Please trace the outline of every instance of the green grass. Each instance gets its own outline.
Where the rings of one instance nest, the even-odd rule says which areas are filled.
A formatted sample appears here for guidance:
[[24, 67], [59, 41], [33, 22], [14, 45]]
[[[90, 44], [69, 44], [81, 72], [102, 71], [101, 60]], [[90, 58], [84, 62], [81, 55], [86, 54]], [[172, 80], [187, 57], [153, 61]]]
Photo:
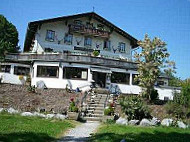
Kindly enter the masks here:
[[48, 120], [40, 118], [34, 117], [23, 117], [18, 115], [0, 114], [0, 142], [2, 141], [5, 142], [48, 142], [56, 140], [57, 136], [64, 133], [67, 129], [72, 127], [75, 125], [68, 121]]
[[114, 124], [108, 124], [100, 127], [98, 131], [95, 135], [93, 135], [90, 141], [91, 142], [119, 142], [123, 139], [127, 140], [125, 141], [128, 142], [190, 142], [190, 129], [185, 129], [187, 130], [177, 128], [167, 127], [150, 127], [126, 126], [122, 126]]

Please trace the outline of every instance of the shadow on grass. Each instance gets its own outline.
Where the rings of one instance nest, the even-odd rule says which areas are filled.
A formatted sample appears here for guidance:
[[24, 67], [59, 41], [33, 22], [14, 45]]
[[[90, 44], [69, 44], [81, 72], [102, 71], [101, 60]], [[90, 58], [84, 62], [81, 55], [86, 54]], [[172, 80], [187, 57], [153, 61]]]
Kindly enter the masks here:
[[144, 133], [146, 132], [136, 134], [132, 133], [119, 134], [111, 133], [104, 133], [96, 134], [92, 136], [90, 142], [119, 142], [123, 139], [127, 140], [125, 141], [128, 142], [190, 142], [190, 134], [188, 133], [179, 133], [175, 132], [167, 133], [162, 132], [154, 131], [154, 133]]
[[16, 133], [1, 134], [0, 132], [0, 142], [51, 142], [56, 140], [56, 139], [48, 135], [43, 133], [39, 133], [25, 132], [18, 132]]

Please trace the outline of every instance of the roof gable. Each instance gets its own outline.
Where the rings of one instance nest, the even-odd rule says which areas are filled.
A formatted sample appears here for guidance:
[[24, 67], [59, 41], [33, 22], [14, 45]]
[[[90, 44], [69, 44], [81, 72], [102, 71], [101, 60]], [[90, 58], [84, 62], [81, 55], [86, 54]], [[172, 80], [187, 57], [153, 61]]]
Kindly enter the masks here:
[[136, 39], [129, 34], [113, 24], [104, 18], [97, 14], [93, 12], [88, 12], [90, 13], [85, 13], [74, 15], [69, 16], [65, 16], [54, 18], [42, 20], [30, 22], [28, 25], [27, 33], [26, 36], [24, 46], [24, 51], [29, 51], [30, 45], [31, 47], [32, 40], [34, 37], [38, 27], [39, 26], [44, 23], [54, 22], [59, 21], [67, 20], [71, 19], [78, 18], [86, 17], [93, 18], [98, 21], [102, 23], [108, 27], [113, 30], [130, 40], [132, 45], [132, 48], [136, 48], [138, 46], [137, 43], [137, 39]]

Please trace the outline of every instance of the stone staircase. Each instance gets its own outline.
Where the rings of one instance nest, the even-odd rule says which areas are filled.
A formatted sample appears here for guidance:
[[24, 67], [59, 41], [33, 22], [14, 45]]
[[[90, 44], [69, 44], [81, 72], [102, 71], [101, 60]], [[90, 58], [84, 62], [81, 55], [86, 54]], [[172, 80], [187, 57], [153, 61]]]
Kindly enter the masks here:
[[82, 110], [86, 110], [84, 112], [83, 119], [85, 119], [87, 121], [101, 121], [103, 116], [104, 116], [104, 111], [105, 107], [107, 104], [109, 97], [109, 95], [107, 94], [92, 94], [94, 93], [90, 94], [89, 98], [86, 103], [85, 109]]

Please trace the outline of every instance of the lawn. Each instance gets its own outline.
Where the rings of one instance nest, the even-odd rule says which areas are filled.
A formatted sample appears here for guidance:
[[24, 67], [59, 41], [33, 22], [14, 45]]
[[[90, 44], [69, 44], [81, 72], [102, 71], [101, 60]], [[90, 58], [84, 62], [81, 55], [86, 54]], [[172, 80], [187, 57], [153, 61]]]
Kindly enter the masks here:
[[96, 134], [92, 136], [90, 142], [119, 142], [123, 139], [125, 138], [126, 142], [190, 142], [190, 129], [185, 130], [177, 128], [165, 127], [152, 127], [126, 126], [122, 126], [114, 124], [106, 124], [108, 125], [103, 125], [101, 126]]
[[56, 140], [57, 136], [64, 133], [68, 128], [74, 127], [74, 124], [69, 121], [49, 120], [44, 119], [35, 117], [23, 117], [18, 115], [0, 114], [0, 142], [48, 142]]

